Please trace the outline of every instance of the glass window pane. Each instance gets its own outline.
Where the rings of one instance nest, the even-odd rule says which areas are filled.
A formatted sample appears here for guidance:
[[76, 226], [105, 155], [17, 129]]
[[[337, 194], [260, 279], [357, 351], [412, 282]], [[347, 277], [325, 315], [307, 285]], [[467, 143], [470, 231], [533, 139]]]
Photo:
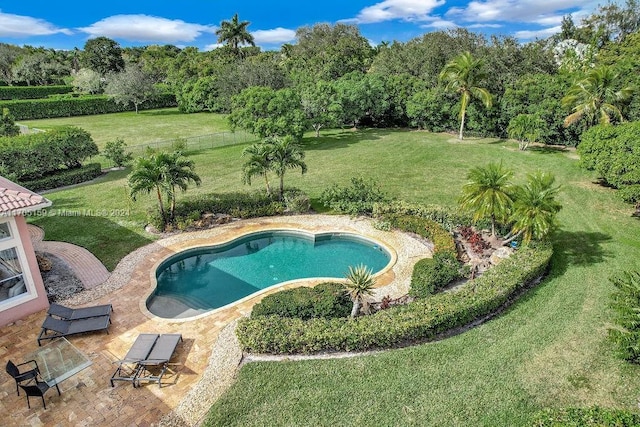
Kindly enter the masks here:
[[11, 237], [11, 233], [9, 225], [7, 222], [2, 222], [4, 223], [0, 223], [0, 240], [4, 239], [9, 238]]
[[20, 295], [26, 292], [28, 292], [23, 277], [22, 271], [15, 247], [0, 251], [0, 301]]

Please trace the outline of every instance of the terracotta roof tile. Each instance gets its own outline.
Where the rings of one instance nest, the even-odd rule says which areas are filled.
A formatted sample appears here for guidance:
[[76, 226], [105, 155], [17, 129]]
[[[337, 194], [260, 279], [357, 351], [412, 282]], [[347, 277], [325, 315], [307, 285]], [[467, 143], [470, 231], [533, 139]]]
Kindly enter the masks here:
[[19, 215], [35, 210], [47, 207], [51, 205], [50, 201], [44, 197], [25, 188], [1, 176], [0, 177], [0, 216]]

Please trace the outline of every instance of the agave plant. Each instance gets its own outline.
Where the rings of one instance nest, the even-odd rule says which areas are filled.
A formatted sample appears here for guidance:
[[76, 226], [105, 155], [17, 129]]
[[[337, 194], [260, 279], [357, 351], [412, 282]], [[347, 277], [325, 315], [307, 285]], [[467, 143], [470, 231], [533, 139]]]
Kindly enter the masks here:
[[373, 294], [373, 289], [375, 285], [375, 280], [371, 269], [367, 268], [367, 266], [361, 264], [355, 267], [349, 267], [349, 272], [346, 277], [348, 281], [345, 285], [346, 291], [353, 303], [353, 307], [351, 313], [351, 317], [356, 317], [363, 305], [367, 303], [367, 298]]

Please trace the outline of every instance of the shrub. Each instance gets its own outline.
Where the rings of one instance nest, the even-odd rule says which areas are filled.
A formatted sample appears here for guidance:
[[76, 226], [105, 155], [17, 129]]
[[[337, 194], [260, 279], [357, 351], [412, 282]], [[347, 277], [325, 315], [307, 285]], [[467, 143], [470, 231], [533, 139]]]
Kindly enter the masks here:
[[471, 225], [474, 223], [471, 215], [456, 208], [451, 208], [433, 205], [426, 205], [406, 202], [404, 201], [391, 201], [389, 202], [379, 202], [374, 204], [373, 215], [379, 218], [390, 214], [399, 215], [411, 216], [429, 219], [436, 222], [447, 230], [452, 231], [456, 228], [462, 225]]
[[21, 185], [33, 191], [40, 191], [70, 185], [77, 184], [91, 180], [101, 175], [101, 165], [98, 163], [92, 163], [75, 169], [66, 169], [60, 170], [51, 175], [32, 180], [19, 181]]
[[434, 245], [434, 255], [439, 252], [446, 252], [450, 254], [455, 258], [457, 253], [454, 240], [451, 234], [438, 223], [429, 219], [406, 215], [387, 215], [384, 219], [393, 227], [408, 232], [412, 232], [432, 241]]
[[281, 291], [267, 296], [259, 303], [255, 305], [251, 314], [252, 318], [276, 315], [283, 317], [296, 318], [307, 320], [313, 318], [335, 318], [346, 317], [350, 314], [352, 304], [345, 292], [343, 284], [338, 283], [323, 283], [313, 287], [302, 287]]
[[615, 313], [614, 318], [615, 328], [609, 330], [609, 336], [616, 347], [618, 354], [624, 359], [633, 363], [640, 363], [640, 272], [635, 271], [633, 272], [625, 272], [611, 279], [616, 288], [616, 292], [612, 296], [612, 300], [611, 305]]
[[523, 248], [478, 278], [468, 282], [456, 293], [442, 293], [401, 306], [394, 306], [371, 315], [344, 319], [333, 319], [317, 318], [306, 320], [279, 317], [274, 315], [240, 320], [236, 333], [244, 351], [263, 353], [308, 353], [322, 351], [360, 351], [378, 348], [389, 348], [432, 338], [439, 334], [464, 325], [496, 311], [513, 298], [516, 292], [544, 273], [553, 252], [550, 245], [532, 245]]
[[[105, 95], [83, 95], [85, 96], [73, 97], [50, 98], [31, 100], [22, 100], [4, 101], [0, 102], [0, 108], [9, 108], [16, 120], [27, 120], [47, 118], [65, 117], [111, 113], [134, 110], [134, 106], [118, 104], [111, 98]], [[163, 94], [158, 96], [154, 100], [146, 101], [140, 105], [139, 110], [152, 109], [168, 107], [172, 107], [176, 105], [174, 94]]]
[[108, 141], [105, 146], [103, 153], [104, 157], [111, 161], [117, 167], [121, 167], [125, 166], [131, 162], [133, 158], [132, 152], [125, 152], [126, 144], [122, 138], [118, 138], [113, 141]]
[[285, 189], [284, 200], [285, 210], [290, 213], [295, 213], [299, 214], [303, 213], [307, 213], [310, 211], [311, 207], [310, 199], [308, 195], [302, 191], [297, 189]]
[[[247, 193], [241, 192], [223, 193], [203, 194], [192, 197], [185, 198], [177, 202], [174, 213], [175, 223], [182, 223], [182, 226], [186, 228], [193, 223], [192, 219], [197, 212], [198, 218], [205, 213], [217, 213], [228, 214], [237, 218], [248, 218], [264, 216], [272, 216], [284, 214], [284, 207], [280, 202], [267, 195], [261, 191]], [[149, 212], [148, 217], [148, 222], [159, 229], [163, 229], [163, 223], [159, 213], [154, 210]]]
[[547, 409], [537, 415], [531, 425], [537, 427], [599, 427], [612, 426], [619, 427], [632, 427], [640, 425], [640, 415], [628, 411], [616, 409], [607, 409], [594, 406], [595, 407], [582, 408]]
[[455, 280], [461, 277], [460, 265], [455, 256], [447, 251], [435, 252], [432, 258], [427, 258], [419, 261], [415, 264], [411, 282], [410, 295], [416, 297], [426, 297], [442, 289]]
[[352, 215], [371, 215], [373, 212], [374, 203], [387, 201], [388, 197], [383, 193], [376, 182], [372, 181], [367, 181], [363, 178], [352, 177], [351, 182], [351, 186], [345, 187], [340, 187], [337, 184], [324, 190], [320, 197], [320, 202], [327, 207], [337, 212]]
[[0, 87], [0, 100], [10, 100], [33, 99], [47, 98], [48, 96], [56, 94], [65, 94], [73, 91], [73, 87], [65, 85], [51, 85], [49, 86], [6, 86]]
[[9, 173], [13, 174], [18, 180], [29, 181], [50, 175], [64, 167], [71, 168], [79, 167], [86, 158], [98, 153], [98, 148], [88, 132], [76, 127], [61, 127], [50, 131], [41, 133], [0, 138], [0, 162]]
[[0, 125], [0, 136], [16, 136], [20, 134], [20, 128], [15, 124], [13, 116], [10, 114], [9, 110], [5, 108], [1, 110]]

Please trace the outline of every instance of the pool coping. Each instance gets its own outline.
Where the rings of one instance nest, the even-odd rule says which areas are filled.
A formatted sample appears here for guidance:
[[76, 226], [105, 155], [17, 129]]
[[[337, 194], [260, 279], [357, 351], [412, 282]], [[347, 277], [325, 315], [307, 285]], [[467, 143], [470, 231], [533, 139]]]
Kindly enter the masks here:
[[390, 274], [398, 259], [397, 251], [387, 243], [377, 238], [365, 235], [359, 232], [343, 229], [333, 229], [314, 231], [305, 230], [300, 228], [284, 227], [274, 224], [270, 224], [265, 228], [258, 230], [236, 233], [223, 239], [218, 239], [214, 236], [207, 238], [200, 238], [190, 242], [186, 246], [182, 244], [171, 245], [166, 248], [175, 251], [155, 263], [149, 273], [149, 286], [139, 302], [139, 307], [142, 313], [149, 318], [154, 320], [176, 322], [183, 322], [201, 319], [235, 307], [240, 304], [255, 300], [259, 300], [267, 294], [279, 291], [288, 287], [313, 286], [328, 281], [341, 283], [346, 282], [346, 278], [324, 277], [302, 278], [280, 282], [225, 305], [199, 314], [183, 318], [166, 318], [156, 315], [148, 310], [147, 305], [148, 300], [157, 288], [157, 277], [156, 273], [159, 267], [170, 258], [187, 251], [210, 247], [222, 246], [246, 237], [266, 232], [287, 232], [315, 238], [327, 234], [346, 234], [367, 240], [383, 248], [390, 255], [390, 260], [384, 268], [372, 276], [377, 280], [375, 288], [379, 289], [390, 284], [395, 277]]

